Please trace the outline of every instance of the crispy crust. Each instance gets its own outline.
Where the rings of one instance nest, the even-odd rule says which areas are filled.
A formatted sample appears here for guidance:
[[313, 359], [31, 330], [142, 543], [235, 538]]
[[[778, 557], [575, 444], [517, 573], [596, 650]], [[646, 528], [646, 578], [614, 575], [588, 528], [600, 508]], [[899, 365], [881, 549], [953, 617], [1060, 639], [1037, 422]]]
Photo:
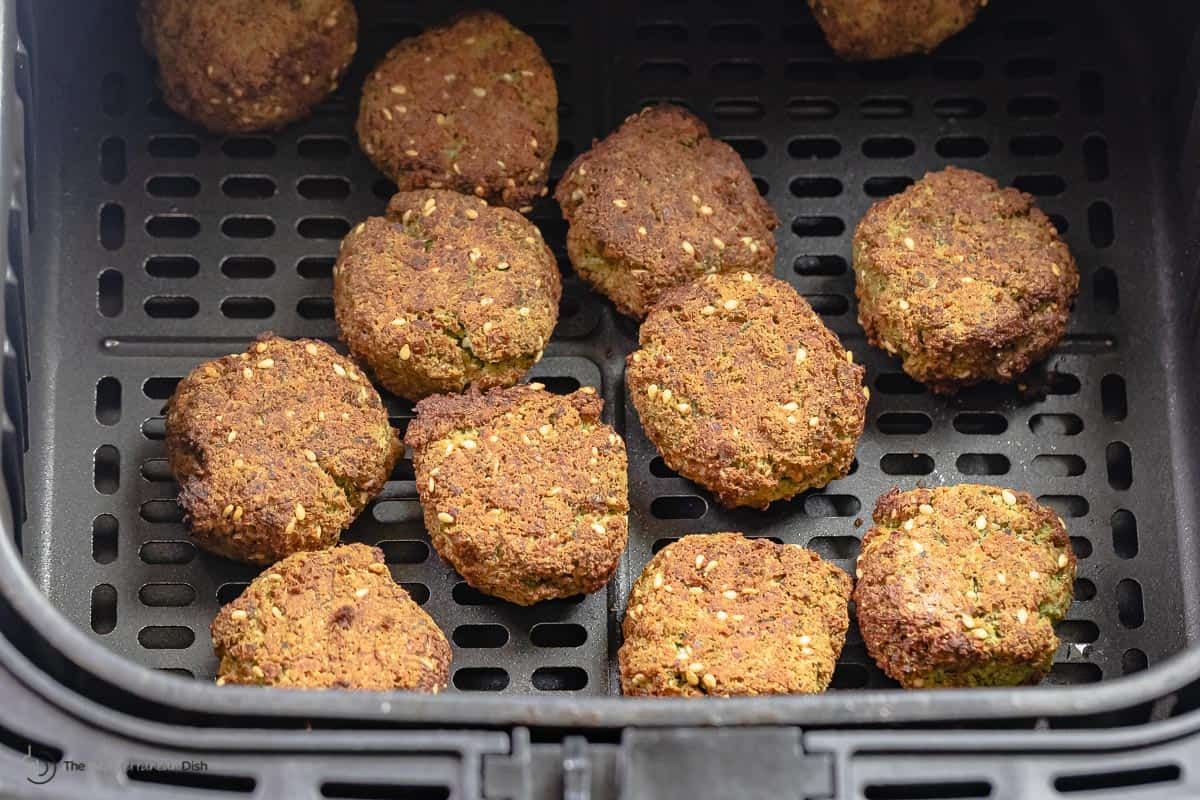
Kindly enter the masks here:
[[901, 492], [896, 488], [880, 497], [874, 513], [875, 525], [864, 539], [854, 595], [859, 625], [867, 650], [885, 672], [906, 687], [1036, 684], [1049, 670], [1058, 641], [1052, 626], [1064, 617], [1072, 600], [1076, 562], [1063, 521], [1027, 494], [989, 486], [963, 485]]
[[193, 538], [203, 547], [222, 556], [267, 565], [298, 551], [328, 548], [386, 482], [402, 451], [378, 394], [354, 364], [320, 341], [279, 339], [267, 333], [244, 354], [234, 354], [201, 364], [179, 383], [166, 408], [166, 446], [171, 468], [180, 485], [179, 500]]
[[822, 692], [828, 687], [847, 632], [851, 581], [845, 573], [799, 545], [779, 545], [767, 539], [748, 539], [738, 532], [686, 536], [662, 550], [649, 562], [631, 591], [623, 626], [624, 641], [618, 653], [622, 691], [625, 695], [690, 697]]
[[557, 93], [553, 72], [535, 41], [494, 12], [474, 12], [396, 44], [374, 69], [364, 84], [357, 126], [359, 140], [370, 159], [402, 189], [445, 188], [485, 198], [492, 203], [526, 210], [535, 197], [545, 195], [549, 164], [558, 142]]
[[351, 0], [142, 0], [138, 14], [145, 48], [157, 59], [164, 100], [171, 109], [217, 133], [274, 130], [305, 116], [335, 88], [356, 50], [357, 16]]
[[554, 192], [568, 222], [567, 247], [570, 260], [578, 273], [611, 299], [622, 313], [641, 319], [664, 291], [712, 272], [772, 273], [776, 248], [772, 232], [779, 222], [772, 208], [758, 192], [745, 165], [730, 146], [712, 137], [703, 122], [681, 107], [663, 106], [648, 108], [626, 119], [620, 128], [573, 161]]
[[906, 372], [938, 393], [948, 394], [983, 380], [1010, 382], [1050, 352], [1065, 334], [1070, 308], [1078, 290], [1079, 276], [1074, 258], [1048, 218], [1034, 205], [1031, 196], [1012, 188], [999, 188], [994, 180], [976, 172], [951, 167], [928, 175], [900, 194], [873, 205], [856, 229], [853, 249], [860, 320], [870, 342], [901, 358]]
[[646, 432], [670, 468], [712, 490], [723, 505], [761, 507], [846, 475], [852, 462], [856, 443], [863, 430], [866, 401], [862, 367], [851, 363], [849, 352], [789, 284], [770, 276], [714, 275], [667, 293], [640, 328], [641, 349], [629, 356], [626, 373], [630, 394]]
[[314, 553], [298, 553], [283, 560], [255, 579], [239, 597], [222, 609], [210, 627], [214, 650], [220, 661], [217, 683], [264, 685], [297, 688], [335, 688], [380, 690], [403, 689], [436, 693], [447, 684], [452, 650], [436, 624], [391, 577], [380, 549], [354, 543]]
[[831, 47], [846, 60], [881, 60], [909, 54], [930, 52], [944, 41], [969, 25], [988, 0], [809, 0], [809, 4]]
[[417, 403], [417, 415], [408, 428], [405, 442], [412, 447], [416, 484], [434, 548], [476, 589], [521, 605], [596, 591], [608, 583], [626, 544], [628, 503], [625, 447], [622, 438], [600, 420], [602, 401], [589, 386], [566, 396], [554, 395], [535, 383], [478, 394], [433, 396]]
[[386, 218], [373, 217], [356, 227], [344, 240], [334, 271], [335, 314], [341, 337], [355, 356], [370, 366], [379, 382], [392, 393], [414, 400], [439, 392], [460, 392], [472, 385], [482, 389], [513, 384], [539, 360], [556, 324], [562, 282], [555, 259], [535, 225], [511, 209], [488, 206], [484, 200], [443, 190], [397, 193], [387, 207]]

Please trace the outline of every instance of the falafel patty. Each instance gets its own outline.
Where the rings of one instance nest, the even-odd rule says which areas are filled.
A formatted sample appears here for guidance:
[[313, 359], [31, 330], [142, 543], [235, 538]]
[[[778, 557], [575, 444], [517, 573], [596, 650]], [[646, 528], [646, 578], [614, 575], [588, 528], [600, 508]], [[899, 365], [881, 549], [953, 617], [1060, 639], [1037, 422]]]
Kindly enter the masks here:
[[563, 397], [545, 390], [541, 384], [529, 384], [478, 394], [433, 396], [416, 404], [417, 415], [407, 428], [406, 443], [412, 447], [416, 482], [428, 530], [435, 548], [474, 588], [520, 605], [596, 591], [605, 585], [616, 568], [626, 543], [628, 503], [625, 447], [622, 438], [600, 420], [603, 401], [590, 386]]
[[289, 340], [264, 333], [244, 354], [233, 354], [199, 365], [178, 384], [166, 407], [166, 449], [172, 471], [180, 485], [178, 500], [193, 538], [206, 549], [223, 556], [258, 564], [269, 564], [298, 551], [328, 548], [384, 485], [403, 451], [378, 394], [355, 364], [316, 340]]
[[174, 111], [216, 133], [274, 130], [305, 116], [336, 87], [356, 51], [357, 17], [353, 2], [345, 0], [142, 0], [138, 13], [145, 49], [157, 59], [164, 101]]
[[1011, 382], [1034, 363], [1045, 358], [1063, 337], [1080, 279], [1074, 259], [1049, 218], [1035, 206], [1031, 196], [1014, 188], [1000, 188], [993, 179], [974, 171], [951, 167], [929, 174], [899, 194], [876, 203], [857, 226], [852, 245], [860, 321], [871, 343], [900, 358], [905, 372], [937, 393], [948, 394], [981, 381]]
[[495, 12], [473, 12], [401, 42], [392, 48], [365, 80], [356, 128], [360, 143], [375, 165], [402, 189], [444, 188], [484, 198], [493, 203], [527, 211], [535, 198], [546, 194], [548, 167], [558, 141], [557, 92], [553, 72], [535, 41]]
[[813, 14], [831, 47], [843, 58], [849, 60], [882, 60], [910, 54], [931, 52], [943, 42], [969, 25], [989, 0], [808, 0]]
[[884, 672], [907, 688], [1020, 685], [1036, 683], [1049, 672], [1058, 643], [1053, 625], [1064, 618], [1073, 599], [1076, 561], [1064, 523], [1052, 510], [1038, 504], [1029, 494], [990, 486], [967, 484], [902, 492], [895, 488], [879, 498], [874, 513], [875, 525], [864, 538], [854, 594], [859, 626], [867, 650]]
[[514, 384], [539, 360], [556, 324], [562, 284], [556, 261], [537, 228], [514, 210], [489, 206], [481, 199], [443, 190], [398, 193], [390, 200], [385, 218], [373, 217], [360, 224], [345, 239], [334, 270], [335, 315], [341, 337], [354, 355], [369, 366], [382, 386], [412, 401], [438, 392], [460, 392], [472, 385], [482, 389]]
[[449, 644], [433, 620], [393, 580], [380, 549], [362, 544], [349, 544], [318, 552], [298, 553], [284, 559], [253, 580], [240, 596], [222, 609], [210, 627], [214, 650], [220, 660], [217, 684], [245, 684], [300, 688], [336, 688], [378, 690], [402, 689], [436, 693], [447, 685], [451, 655]]
[[744, 163], [730, 145], [711, 137], [706, 124], [686, 110], [676, 106], [657, 106], [629, 116], [620, 128], [573, 161], [556, 187], [555, 196], [569, 225], [566, 244], [571, 263], [580, 275], [613, 301], [619, 312], [642, 319], [664, 291], [707, 274], [737, 272], [772, 273], [776, 249], [772, 231], [779, 224], [775, 212], [758, 191]]
[[713, 275], [667, 293], [639, 329], [641, 348], [627, 358], [627, 384], [644, 429], [671, 469], [711, 490], [722, 505], [763, 507], [848, 474], [857, 442], [863, 430], [866, 402], [862, 368], [790, 284], [770, 276], [743, 273], [739, 275]]
[[829, 685], [846, 637], [851, 581], [845, 573], [799, 545], [779, 545], [768, 539], [749, 539], [738, 533], [688, 535], [666, 547], [651, 559], [631, 590], [623, 626], [624, 641], [618, 654], [622, 692], [627, 695], [656, 696], [720, 696], [823, 692]]

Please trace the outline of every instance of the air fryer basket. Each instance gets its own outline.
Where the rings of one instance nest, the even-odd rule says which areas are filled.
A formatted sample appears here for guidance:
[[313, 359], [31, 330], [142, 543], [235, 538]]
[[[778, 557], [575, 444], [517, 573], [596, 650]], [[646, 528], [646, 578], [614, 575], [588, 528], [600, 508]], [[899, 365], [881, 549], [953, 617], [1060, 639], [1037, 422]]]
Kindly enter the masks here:
[[[552, 174], [643, 104], [665, 100], [686, 104], [739, 151], [782, 220], [776, 273], [795, 285], [866, 368], [872, 398], [854, 472], [827, 487], [761, 511], [720, 509], [705, 491], [668, 471], [647, 440], [625, 393], [622, 368], [638, 329], [572, 275], [563, 250], [565, 225], [551, 199], [532, 211], [567, 275], [560, 324], [533, 376], [557, 392], [595, 385], [630, 449], [631, 543], [607, 592], [523, 610], [469, 589], [428, 546], [408, 461], [343, 539], [381, 545], [394, 575], [441, 625], [454, 645], [452, 691], [438, 698], [216, 689], [208, 624], [255, 574], [253, 568], [209, 556], [188, 543], [163, 449], [162, 407], [179, 377], [201, 360], [240, 349], [261, 330], [335, 340], [329, 276], [340, 238], [356, 221], [381, 210], [393, 188], [358, 151], [352, 130], [362, 74], [393, 42], [451, 14], [455, 5], [363, 0], [359, 54], [349, 79], [311, 118], [273, 135], [217, 137], [167, 111], [155, 87], [153, 65], [140, 48], [131, 2], [74, 3], [68, 15], [30, 2], [23, 9], [27, 208], [10, 216], [10, 238], [28, 224], [30, 243], [6, 309], [14, 360], [26, 375], [7, 375], [6, 402], [25, 445], [22, 471], [8, 469], [24, 565], [44, 597], [2, 586], [48, 646], [100, 681], [183, 710], [329, 718], [602, 725], [685, 722], [864, 722], [1083, 714], [1143, 701], [1200, 673], [1200, 657], [1184, 652], [1197, 633], [1194, 475], [1200, 441], [1192, 429], [1195, 278], [1184, 262], [1186, 183], [1169, 156], [1179, 137], [1163, 104], [1166, 56], [1123, 2], [994, 2], [972, 27], [930, 56], [854, 65], [833, 58], [803, 2], [495, 3], [541, 44], [559, 79], [561, 138]], [[692, 704], [616, 700], [615, 658], [628, 584], [657, 547], [682, 534], [733, 529], [807, 545], [850, 572], [875, 499], [888, 487], [989, 482], [1030, 491], [1065, 517], [1080, 564], [1075, 596], [1047, 688], [935, 694], [870, 691], [895, 687], [872, 663], [853, 628], [827, 696]], [[1081, 291], [1066, 339], [1027, 386], [972, 388], [951, 399], [933, 397], [863, 339], [848, 261], [853, 227], [871, 203], [948, 163], [977, 169], [1032, 193], [1065, 235], [1081, 267]], [[393, 424], [404, 430], [412, 405], [387, 397]]]

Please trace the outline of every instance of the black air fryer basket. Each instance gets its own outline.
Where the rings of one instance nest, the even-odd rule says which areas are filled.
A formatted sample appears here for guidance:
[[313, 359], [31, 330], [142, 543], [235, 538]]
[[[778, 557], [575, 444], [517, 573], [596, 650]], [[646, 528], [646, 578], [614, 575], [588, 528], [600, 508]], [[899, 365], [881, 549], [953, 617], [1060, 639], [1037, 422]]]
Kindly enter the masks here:
[[[187, 538], [163, 446], [163, 405], [179, 378], [201, 360], [242, 349], [260, 330], [336, 341], [329, 277], [340, 238], [395, 191], [359, 151], [352, 131], [362, 76], [390, 45], [455, 12], [458, 3], [359, 1], [360, 48], [349, 78], [311, 117], [274, 135], [211, 136], [165, 108], [134, 23], [134, 2], [6, 1], [3, 5], [1, 191], [7, 196], [3, 434], [4, 535], [0, 537], [0, 796], [350, 797], [1034, 797], [1106, 791], [1199, 794], [1200, 612], [1197, 481], [1200, 477], [1200, 270], [1196, 269], [1200, 50], [1194, 44], [1200, 7], [1188, 2], [994, 0], [974, 25], [929, 56], [855, 65], [834, 58], [803, 1], [498, 2], [491, 4], [536, 38], [557, 73], [561, 136], [551, 178], [632, 110], [663, 100], [686, 104], [739, 152], [782, 219], [776, 273], [797, 287], [868, 371], [868, 423], [850, 476], [764, 511], [724, 509], [657, 458], [627, 397], [622, 370], [638, 329], [571, 273], [563, 248], [565, 225], [552, 199], [539, 201], [531, 214], [564, 266], [562, 319], [533, 376], [558, 393], [593, 385], [629, 447], [630, 542], [622, 565], [606, 592], [519, 609], [471, 590], [429, 547], [408, 459], [343, 540], [380, 545], [395, 576], [444, 629], [455, 650], [450, 690], [439, 696], [217, 688], [208, 624], [257, 572], [198, 550]], [[826, 695], [701, 701], [620, 699], [614, 663], [628, 586], [655, 550], [683, 534], [735, 529], [808, 546], [851, 573], [875, 498], [890, 487], [989, 482], [1029, 491], [1066, 519], [1080, 569], [1051, 676], [1038, 688], [902, 692], [873, 665], [854, 627]], [[1029, 387], [974, 387], [950, 399], [933, 396], [863, 338], [848, 264], [853, 227], [871, 204], [947, 163], [973, 168], [1034, 194], [1080, 262], [1081, 289], [1067, 336]], [[412, 405], [385, 395], [394, 426], [404, 431]]]

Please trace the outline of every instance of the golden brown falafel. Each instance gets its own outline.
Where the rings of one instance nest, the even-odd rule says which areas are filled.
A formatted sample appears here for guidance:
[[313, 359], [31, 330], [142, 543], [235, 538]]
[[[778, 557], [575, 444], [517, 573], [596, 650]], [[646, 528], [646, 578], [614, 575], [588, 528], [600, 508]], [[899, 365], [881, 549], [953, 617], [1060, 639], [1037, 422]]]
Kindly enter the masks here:
[[436, 693], [447, 685], [451, 648], [435, 623], [391, 577], [380, 549], [353, 543], [318, 552], [297, 553], [281, 561], [253, 580], [240, 597], [224, 607], [211, 625], [214, 651], [220, 660], [217, 683], [263, 685], [296, 688], [337, 688], [379, 690], [403, 689]]
[[164, 100], [171, 109], [217, 133], [274, 130], [306, 115], [334, 89], [356, 50], [357, 16], [352, 1], [341, 0], [142, 0], [139, 11], [143, 43], [158, 63]]
[[881, 60], [909, 54], [930, 52], [943, 42], [969, 25], [989, 0], [808, 0], [813, 14], [832, 48], [842, 57], [849, 60]]
[[858, 580], [854, 593], [858, 623], [867, 650], [883, 671], [906, 687], [1003, 686], [1036, 683], [1050, 670], [1058, 642], [1053, 625], [1065, 617], [1072, 600], [1076, 562], [1063, 521], [1027, 494], [989, 486], [967, 484], [904, 492], [894, 489], [880, 497], [873, 515], [875, 524], [864, 539], [857, 567]]
[[772, 273], [776, 248], [772, 232], [779, 222], [772, 208], [758, 192], [744, 163], [729, 145], [711, 137], [705, 124], [683, 108], [659, 105], [631, 116], [614, 132], [573, 161], [554, 191], [568, 224], [567, 250], [574, 269], [599, 291], [608, 296], [622, 313], [641, 319], [664, 291], [710, 273]]
[[532, 223], [511, 209], [488, 206], [484, 200], [443, 190], [396, 193], [389, 204], [385, 218], [373, 217], [356, 227], [344, 240], [334, 271], [334, 300], [337, 325], [351, 352], [369, 366], [382, 386], [413, 401], [437, 392], [459, 392], [471, 385], [483, 389], [514, 384], [539, 360], [556, 324], [562, 282], [555, 258]]
[[859, 319], [871, 343], [901, 358], [904, 371], [942, 395], [985, 380], [1010, 382], [1050, 352], [1063, 337], [1080, 278], [1074, 259], [1049, 219], [1034, 205], [1032, 197], [1014, 188], [1000, 188], [993, 179], [973, 171], [950, 167], [927, 175], [900, 194], [875, 203], [857, 227], [853, 247]]
[[711, 490], [722, 505], [763, 507], [848, 474], [864, 423], [866, 401], [862, 367], [852, 363], [850, 354], [790, 285], [774, 277], [744, 273], [740, 275], [713, 275], [667, 293], [640, 328], [641, 349], [628, 357], [626, 377], [630, 393], [644, 429], [671, 469]]
[[246, 351], [201, 364], [179, 383], [166, 407], [166, 447], [171, 468], [180, 485], [179, 500], [192, 536], [203, 547], [222, 556], [267, 565], [298, 551], [328, 548], [386, 482], [402, 451], [378, 394], [356, 366], [324, 343], [313, 340], [289, 340], [265, 334]]
[[563, 397], [546, 391], [539, 383], [480, 393], [433, 396], [417, 404], [417, 415], [407, 428], [406, 443], [412, 447], [417, 486], [431, 539], [438, 552], [476, 589], [521, 605], [596, 591], [604, 586], [617, 566], [626, 542], [628, 502], [625, 447], [621, 437], [599, 419], [603, 402], [590, 386]]
[[848, 629], [849, 576], [799, 545], [780, 545], [766, 539], [748, 539], [738, 532], [686, 536], [663, 549], [650, 561], [632, 588], [623, 625], [624, 641], [618, 653], [622, 691], [625, 695], [718, 696], [822, 692], [828, 687]]
[[534, 40], [494, 12], [473, 12], [399, 43], [381, 60], [364, 84], [357, 126], [359, 141], [373, 163], [402, 189], [445, 188], [482, 197], [492, 203], [527, 210], [534, 198], [545, 194], [549, 163], [558, 144], [557, 91], [552, 70]]

